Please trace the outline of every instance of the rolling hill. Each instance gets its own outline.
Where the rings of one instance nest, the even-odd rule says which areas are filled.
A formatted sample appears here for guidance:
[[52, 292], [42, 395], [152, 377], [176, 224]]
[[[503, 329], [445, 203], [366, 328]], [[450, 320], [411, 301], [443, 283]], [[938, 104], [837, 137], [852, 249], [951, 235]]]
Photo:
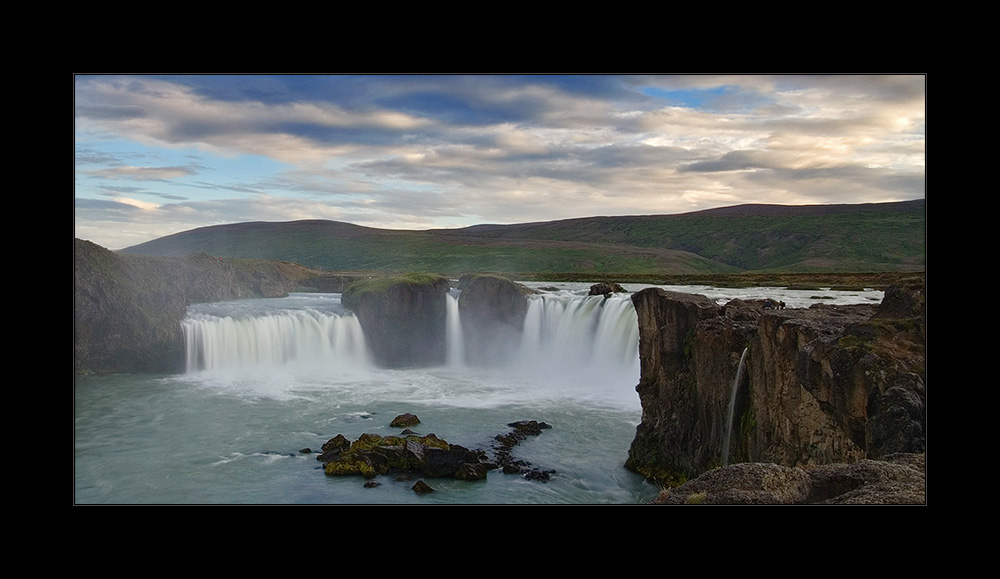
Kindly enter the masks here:
[[178, 233], [124, 249], [122, 253], [154, 255], [183, 255], [202, 252], [215, 256], [282, 260], [329, 271], [428, 271], [451, 274], [473, 271], [552, 273], [635, 274], [647, 273], [714, 274], [749, 272], [880, 272], [923, 271], [925, 267], [925, 200], [898, 203], [807, 206], [743, 205], [682, 214], [583, 218], [509, 225], [479, 225], [458, 229], [410, 230], [376, 229], [334, 221], [252, 222], [206, 227]]

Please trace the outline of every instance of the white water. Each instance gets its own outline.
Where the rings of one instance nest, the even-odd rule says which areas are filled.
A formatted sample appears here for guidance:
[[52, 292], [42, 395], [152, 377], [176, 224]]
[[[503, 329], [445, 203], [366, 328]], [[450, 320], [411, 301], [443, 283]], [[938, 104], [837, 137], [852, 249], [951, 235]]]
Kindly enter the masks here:
[[[656, 489], [622, 467], [641, 415], [638, 394], [637, 326], [628, 296], [587, 298], [588, 284], [557, 284], [559, 289], [532, 296], [521, 349], [507, 367], [473, 368], [461, 360], [461, 331], [456, 304], [449, 300], [449, 362], [441, 367], [387, 370], [375, 367], [369, 360], [356, 318], [341, 306], [338, 294], [298, 294], [282, 299], [252, 300], [192, 306], [184, 323], [191, 349], [189, 372], [175, 376], [135, 375], [77, 377], [75, 387], [75, 502], [82, 504], [274, 504], [278, 503], [381, 504], [642, 503], [656, 495]], [[486, 448], [511, 420], [542, 419], [554, 427], [516, 447], [515, 456], [556, 472], [547, 484], [493, 471], [485, 482], [430, 481], [437, 492], [418, 496], [409, 489], [412, 484], [381, 479], [382, 486], [368, 490], [357, 479], [324, 476], [314, 455], [298, 452], [305, 447], [315, 448], [339, 433], [353, 440], [365, 432], [396, 434], [388, 425], [394, 415], [413, 411], [423, 421], [416, 430], [471, 448]], [[674, 290], [702, 293], [719, 300], [752, 297], [759, 291], [797, 308], [809, 304], [816, 292], [669, 287]], [[881, 292], [823, 292], [823, 303], [852, 303], [881, 299]]]
[[[231, 372], [267, 373], [276, 369], [298, 372], [304, 369], [315, 371], [358, 371], [377, 372], [366, 350], [363, 331], [354, 315], [341, 306], [338, 294], [293, 294], [290, 298], [278, 300], [250, 300], [193, 306], [182, 324], [186, 345], [188, 374]], [[608, 298], [562, 293], [529, 296], [522, 341], [514, 356], [501, 367], [486, 369], [466, 366], [457, 293], [446, 295], [448, 368], [474, 373], [486, 372], [519, 376], [553, 374], [564, 380], [573, 379], [593, 383], [597, 376], [614, 376], [624, 383], [636, 384], [638, 380], [638, 328], [630, 296], [625, 294]]]
[[550, 295], [530, 296], [524, 328], [524, 335], [518, 357], [518, 366], [534, 372], [555, 368], [561, 373], [588, 377], [592, 380], [626, 378], [634, 384], [638, 383], [639, 374], [638, 355], [638, 325], [629, 295], [616, 296], [606, 299], [600, 296], [579, 296], [570, 294]]
[[722, 454], [722, 466], [728, 466], [729, 462], [729, 454], [737, 393], [742, 376], [746, 356], [750, 348], [744, 348], [740, 358], [739, 362], [732, 386], [727, 410], [724, 440]]
[[464, 362], [464, 343], [461, 323], [458, 306], [458, 297], [457, 292], [447, 294], [447, 358], [449, 365], [456, 366], [461, 366]]
[[292, 311], [262, 312], [255, 315], [218, 317], [204, 314], [193, 314], [182, 322], [182, 329], [185, 336], [188, 372], [234, 368], [260, 367], [269, 368], [282, 365], [303, 364], [345, 365], [363, 367], [369, 363], [361, 325], [354, 316], [329, 313], [313, 310]]

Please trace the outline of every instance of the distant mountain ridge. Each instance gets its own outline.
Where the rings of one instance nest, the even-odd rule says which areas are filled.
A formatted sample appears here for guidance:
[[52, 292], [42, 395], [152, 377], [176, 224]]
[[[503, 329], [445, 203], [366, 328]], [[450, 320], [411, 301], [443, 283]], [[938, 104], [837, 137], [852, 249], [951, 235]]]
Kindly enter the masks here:
[[678, 273], [923, 271], [925, 264], [925, 200], [893, 203], [795, 206], [747, 204], [681, 214], [591, 217], [507, 225], [484, 224], [452, 229], [412, 230], [387, 230], [327, 220], [308, 220], [285, 222], [250, 222], [205, 227], [182, 232], [123, 249], [122, 253], [157, 255], [184, 255], [201, 252], [220, 257], [268, 259], [294, 262], [309, 267], [334, 271], [430, 271], [448, 274], [472, 271], [555, 273]]

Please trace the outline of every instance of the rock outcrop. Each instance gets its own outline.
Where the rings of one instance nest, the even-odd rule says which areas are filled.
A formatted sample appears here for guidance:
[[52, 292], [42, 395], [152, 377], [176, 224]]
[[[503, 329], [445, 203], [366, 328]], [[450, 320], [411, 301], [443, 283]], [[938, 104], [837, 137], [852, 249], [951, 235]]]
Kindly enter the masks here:
[[[486, 479], [489, 471], [499, 469], [505, 474], [518, 474], [529, 480], [546, 482], [555, 471], [531, 467], [530, 463], [513, 458], [512, 450], [529, 436], [537, 436], [552, 426], [531, 419], [508, 423], [512, 431], [495, 436], [494, 459], [490, 459], [485, 450], [471, 450], [462, 446], [449, 443], [433, 434], [418, 435], [408, 429], [399, 435], [383, 435], [364, 433], [353, 443], [340, 433], [325, 442], [316, 458], [322, 463], [325, 474], [331, 476], [361, 476], [368, 479], [391, 474], [407, 479], [417, 476], [477, 481]], [[421, 488], [428, 491], [434, 490], [424, 483]], [[417, 418], [408, 413], [401, 416]]]
[[342, 293], [342, 303], [356, 314], [363, 329], [369, 351], [378, 366], [393, 368], [443, 364], [447, 359], [446, 306], [446, 295], [450, 287], [448, 279], [434, 274], [413, 274], [404, 276], [371, 279], [350, 284]]
[[743, 463], [709, 471], [692, 481], [675, 488], [665, 490], [651, 503], [663, 505], [690, 505], [703, 504], [726, 505], [801, 505], [820, 504], [827, 505], [868, 504], [891, 505], [924, 504], [926, 492], [925, 456], [921, 454], [892, 454], [879, 461], [865, 459], [849, 464], [826, 465], [807, 467], [792, 467], [769, 463]]
[[322, 452], [317, 458], [324, 466], [324, 473], [330, 476], [349, 476], [358, 475], [367, 478], [394, 473], [413, 473], [433, 478], [451, 477], [463, 480], [484, 480], [491, 465], [484, 460], [484, 455], [461, 446], [448, 443], [432, 434], [421, 436], [414, 435], [386, 436], [366, 433], [352, 443], [340, 434], [323, 445]]
[[596, 284], [591, 285], [588, 295], [602, 295], [607, 298], [614, 293], [626, 293], [627, 291], [621, 285], [616, 282], [603, 281]]
[[[849, 463], [901, 453], [922, 453], [925, 447], [924, 370], [926, 336], [922, 277], [887, 290], [882, 305], [818, 306], [800, 309], [771, 309], [760, 303], [734, 300], [720, 307], [709, 299], [650, 288], [633, 295], [640, 327], [641, 380], [637, 388], [644, 412], [625, 466], [667, 485], [677, 485], [722, 465], [727, 429], [731, 434], [729, 463], [749, 462], [772, 463], [786, 467]], [[729, 423], [731, 394], [744, 348], [748, 354]]]
[[490, 275], [469, 274], [461, 277], [458, 286], [461, 290], [458, 303], [464, 340], [466, 362], [474, 365], [491, 366], [505, 361], [520, 344], [528, 304], [525, 296], [532, 290], [500, 276]]

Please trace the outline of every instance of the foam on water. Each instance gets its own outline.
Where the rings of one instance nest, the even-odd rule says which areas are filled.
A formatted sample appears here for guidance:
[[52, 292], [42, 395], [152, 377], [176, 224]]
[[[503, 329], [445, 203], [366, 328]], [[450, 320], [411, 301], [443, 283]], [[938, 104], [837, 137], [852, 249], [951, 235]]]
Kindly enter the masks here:
[[[628, 295], [589, 298], [586, 284], [559, 284], [559, 289], [532, 296], [522, 347], [507, 365], [482, 369], [459, 363], [457, 354], [441, 367], [381, 370], [369, 362], [357, 321], [334, 294], [297, 294], [281, 299], [251, 300], [191, 306], [184, 328], [192, 351], [190, 372], [175, 376], [122, 375], [78, 377], [75, 386], [75, 497], [78, 503], [422, 503], [636, 503], [651, 500], [657, 489], [622, 467], [642, 413], [635, 387], [638, 382], [637, 325]], [[556, 471], [549, 483], [530, 483], [516, 476], [491, 473], [486, 482], [434, 481], [435, 493], [418, 497], [408, 484], [385, 478], [377, 489], [367, 489], [356, 479], [324, 476], [314, 455], [299, 452], [306, 447], [316, 448], [339, 433], [353, 440], [365, 432], [399, 433], [387, 426], [395, 415], [414, 411], [421, 419], [419, 430], [471, 448], [484, 447], [513, 420], [542, 419], [554, 427], [518, 446], [517, 457]], [[794, 304], [797, 297], [768, 289], [767, 296]], [[728, 297], [752, 297], [743, 289]], [[855, 302], [872, 298], [854, 295]]]

